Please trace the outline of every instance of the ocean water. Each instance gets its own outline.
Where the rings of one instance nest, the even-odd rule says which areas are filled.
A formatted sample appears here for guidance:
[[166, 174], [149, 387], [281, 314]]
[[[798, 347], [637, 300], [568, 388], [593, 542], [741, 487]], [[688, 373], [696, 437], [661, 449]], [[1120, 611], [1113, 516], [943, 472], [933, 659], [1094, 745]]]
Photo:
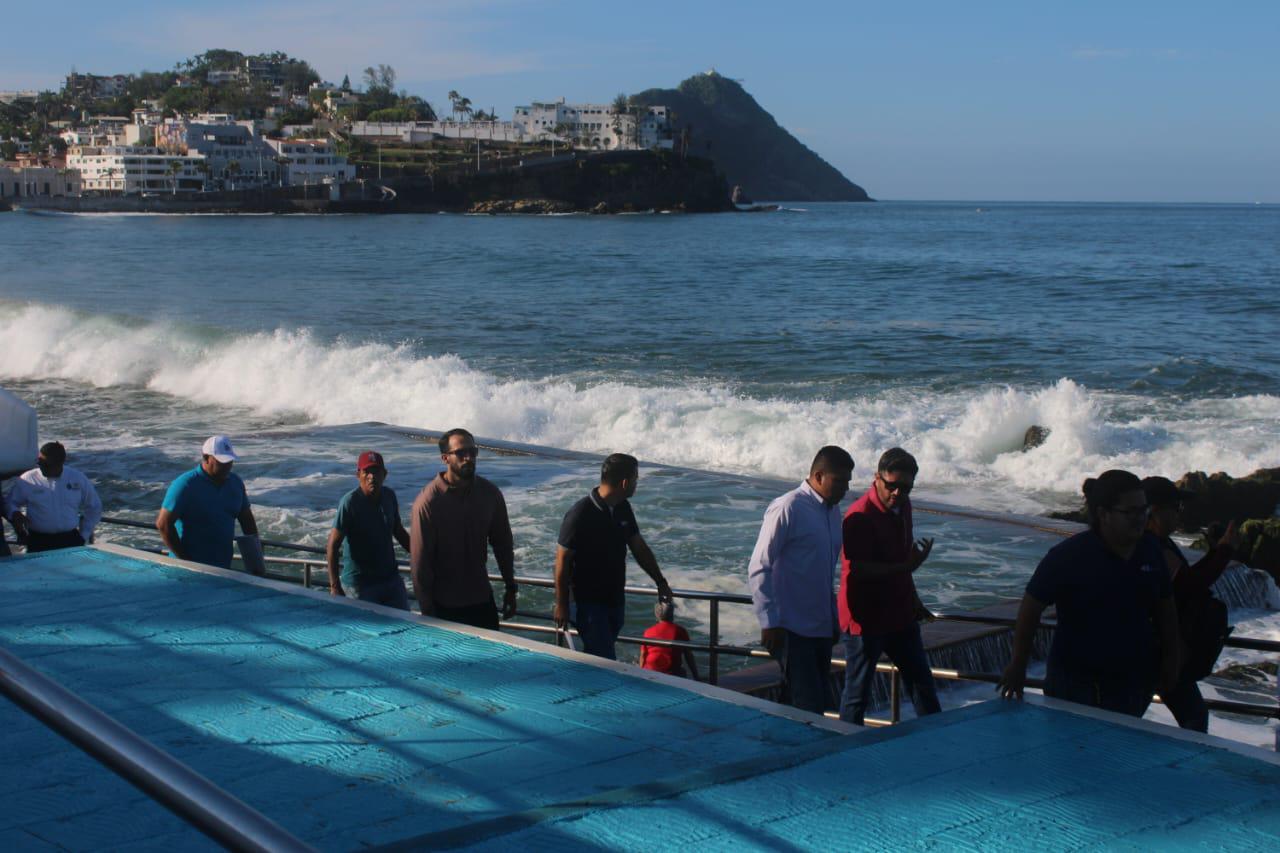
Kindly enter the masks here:
[[[880, 203], [860, 205], [789, 204], [770, 214], [501, 217], [443, 215], [362, 217], [0, 215], [0, 382], [39, 408], [44, 438], [61, 438], [117, 514], [150, 520], [169, 480], [194, 461], [203, 436], [224, 431], [238, 438], [246, 457], [240, 466], [270, 536], [321, 544], [359, 449], [382, 446], [405, 505], [439, 463], [430, 446], [369, 422], [430, 431], [465, 425], [480, 437], [579, 452], [519, 464], [501, 456], [483, 456], [480, 470], [503, 482], [516, 517], [519, 572], [549, 575], [559, 516], [591, 483], [595, 455], [627, 450], [648, 463], [636, 504], [640, 521], [675, 585], [741, 591], [755, 529], [768, 498], [801, 479], [817, 446], [840, 443], [858, 460], [854, 487], [866, 487], [880, 451], [901, 444], [922, 462], [917, 494], [926, 503], [1032, 515], [1076, 505], [1082, 478], [1114, 466], [1176, 478], [1189, 469], [1245, 474], [1280, 462], [1280, 206]], [[1016, 595], [1053, 536], [1030, 528], [923, 514], [917, 526], [939, 544], [918, 579], [926, 601], [941, 608], [967, 608]], [[748, 612], [726, 617], [727, 638], [747, 642], [755, 632]], [[1023, 453], [1022, 434], [1034, 423], [1052, 431], [1044, 445]]]

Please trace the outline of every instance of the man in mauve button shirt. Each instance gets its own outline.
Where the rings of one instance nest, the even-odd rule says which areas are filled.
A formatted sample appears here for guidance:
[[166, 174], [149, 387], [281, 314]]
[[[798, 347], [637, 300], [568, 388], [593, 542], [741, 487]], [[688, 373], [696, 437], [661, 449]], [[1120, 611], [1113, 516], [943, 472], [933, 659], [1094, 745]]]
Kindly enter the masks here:
[[835, 570], [839, 560], [841, 543], [839, 502], [847, 492], [855, 462], [841, 447], [825, 446], [815, 455], [808, 478], [798, 487], [776, 499], [768, 506], [749, 565], [748, 578], [755, 611], [761, 627], [761, 642], [782, 669], [783, 700], [802, 710], [823, 713], [830, 697], [830, 660], [838, 626], [834, 593]]
[[508, 513], [502, 493], [493, 483], [475, 474], [478, 451], [472, 434], [463, 429], [449, 430], [438, 442], [445, 467], [418, 495], [411, 511], [411, 577], [422, 614], [481, 628], [498, 629], [500, 623], [486, 567], [488, 551], [491, 547], [505, 586], [503, 618], [509, 619], [515, 614], [517, 591], [514, 575], [514, 548]]
[[840, 622], [846, 657], [846, 673], [840, 713], [842, 720], [862, 726], [877, 662], [883, 653], [895, 664], [918, 717], [941, 711], [917, 620], [927, 613], [917, 594], [911, 574], [929, 557], [933, 539], [914, 542], [910, 494], [919, 468], [914, 456], [900, 448], [892, 448], [881, 455], [872, 487], [850, 506], [843, 523], [843, 557], [839, 598]]

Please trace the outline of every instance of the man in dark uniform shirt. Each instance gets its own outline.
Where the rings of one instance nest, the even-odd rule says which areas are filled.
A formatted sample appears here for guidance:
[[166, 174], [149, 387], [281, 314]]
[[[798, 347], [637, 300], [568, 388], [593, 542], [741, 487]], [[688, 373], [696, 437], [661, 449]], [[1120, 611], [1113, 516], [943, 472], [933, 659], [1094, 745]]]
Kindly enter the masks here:
[[[626, 454], [612, 454], [602, 463], [600, 485], [572, 507], [565, 516], [559, 533], [555, 572], [555, 624], [563, 630], [571, 621], [578, 629], [585, 653], [616, 660], [615, 643], [625, 617], [626, 554], [629, 549], [640, 566], [655, 583], [661, 600], [671, 599], [671, 591], [652, 552], [641, 535], [628, 499], [634, 495], [638, 479], [638, 460]], [[574, 606], [571, 613], [571, 592]]]

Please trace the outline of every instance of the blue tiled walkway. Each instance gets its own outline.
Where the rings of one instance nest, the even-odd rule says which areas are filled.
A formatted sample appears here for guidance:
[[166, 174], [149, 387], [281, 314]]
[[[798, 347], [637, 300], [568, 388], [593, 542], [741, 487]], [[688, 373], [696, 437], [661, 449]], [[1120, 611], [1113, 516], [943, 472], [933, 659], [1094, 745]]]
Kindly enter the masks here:
[[[1110, 722], [1036, 706], [991, 703], [853, 737], [564, 656], [396, 618], [321, 598], [88, 548], [0, 562], [0, 644], [319, 848], [640, 849], [1000, 849], [1179, 848], [1280, 849], [1280, 767], [1200, 741], [1180, 740]], [[206, 843], [165, 812], [8, 703], [0, 701], [0, 841], [5, 849], [198, 849]]]

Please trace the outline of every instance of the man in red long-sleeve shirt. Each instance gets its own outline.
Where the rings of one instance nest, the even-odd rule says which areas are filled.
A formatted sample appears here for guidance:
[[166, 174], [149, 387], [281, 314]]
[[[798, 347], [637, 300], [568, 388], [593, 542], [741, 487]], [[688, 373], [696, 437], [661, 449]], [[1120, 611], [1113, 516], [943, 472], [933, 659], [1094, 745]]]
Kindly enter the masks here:
[[[1179, 617], [1179, 635], [1184, 651], [1197, 652], [1195, 648], [1188, 649], [1188, 642], [1195, 644], [1213, 626], [1202, 624], [1211, 608], [1217, 608], [1219, 623], [1226, 633], [1224, 606], [1207, 600], [1214, 598], [1211, 589], [1233, 558], [1240, 539], [1233, 520], [1226, 532], [1201, 560], [1191, 565], [1170, 537], [1180, 524], [1183, 499], [1193, 495], [1179, 490], [1173, 482], [1163, 477], [1147, 477], [1141, 482], [1150, 510], [1147, 529], [1159, 539], [1172, 580], [1173, 597]], [[1197, 672], [1197, 661], [1187, 659], [1186, 654], [1175, 686], [1168, 695], [1161, 697], [1181, 728], [1207, 732], [1209, 712], [1198, 686], [1198, 680], [1205, 672]]]

